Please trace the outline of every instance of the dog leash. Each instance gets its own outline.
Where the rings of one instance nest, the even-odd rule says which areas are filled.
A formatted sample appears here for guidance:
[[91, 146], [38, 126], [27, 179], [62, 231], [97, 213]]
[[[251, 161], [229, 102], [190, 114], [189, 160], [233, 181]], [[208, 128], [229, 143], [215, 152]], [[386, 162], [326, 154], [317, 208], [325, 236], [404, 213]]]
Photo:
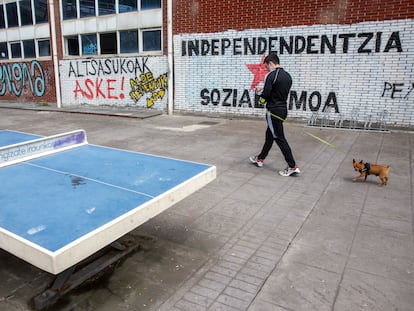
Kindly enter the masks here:
[[[335, 145], [323, 139], [318, 136], [304, 130], [302, 130], [302, 132], [311, 137], [326, 145], [331, 148], [340, 152], [344, 154], [348, 153], [344, 151]], [[294, 125], [293, 123], [289, 122], [279, 116], [276, 115], [271, 112], [266, 108], [267, 113], [268, 113], [273, 117], [289, 125]], [[257, 94], [259, 97], [258, 102], [258, 103], [262, 105], [266, 105], [266, 100], [258, 94], [255, 92], [255, 98]], [[280, 71], [280, 67], [276, 69], [275, 77], [273, 80], [272, 84], [273, 86], [276, 82]]]
[[[306, 131], [302, 129], [302, 132], [311, 137], [326, 145], [331, 148], [340, 152], [344, 154], [348, 154], [345, 151], [333, 144], [323, 139], [318, 136]], [[279, 116], [276, 115], [271, 112], [266, 108], [267, 112], [268, 113], [273, 117], [287, 124], [287, 125], [299, 127], [298, 125], [294, 124], [291, 122], [289, 122]]]

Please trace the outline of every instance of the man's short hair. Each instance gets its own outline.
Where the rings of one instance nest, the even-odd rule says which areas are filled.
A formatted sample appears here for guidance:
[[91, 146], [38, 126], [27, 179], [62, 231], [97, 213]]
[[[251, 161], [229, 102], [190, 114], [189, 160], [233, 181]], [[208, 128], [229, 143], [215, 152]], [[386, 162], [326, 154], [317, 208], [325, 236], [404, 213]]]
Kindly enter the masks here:
[[265, 58], [263, 63], [266, 64], [270, 64], [268, 63], [273, 62], [275, 64], [280, 64], [280, 62], [279, 58], [276, 53], [273, 52], [271, 53]]

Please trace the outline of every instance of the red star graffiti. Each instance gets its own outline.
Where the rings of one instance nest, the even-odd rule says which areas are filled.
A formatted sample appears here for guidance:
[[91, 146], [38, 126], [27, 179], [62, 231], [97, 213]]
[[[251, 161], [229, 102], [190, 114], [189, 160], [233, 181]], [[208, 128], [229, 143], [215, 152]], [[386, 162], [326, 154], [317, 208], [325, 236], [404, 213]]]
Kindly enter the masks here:
[[250, 90], [252, 90], [257, 87], [258, 84], [264, 81], [264, 79], [268, 71], [263, 63], [265, 56], [264, 54], [259, 64], [246, 64], [246, 65], [250, 71], [251, 71], [254, 76], [252, 83], [250, 87]]

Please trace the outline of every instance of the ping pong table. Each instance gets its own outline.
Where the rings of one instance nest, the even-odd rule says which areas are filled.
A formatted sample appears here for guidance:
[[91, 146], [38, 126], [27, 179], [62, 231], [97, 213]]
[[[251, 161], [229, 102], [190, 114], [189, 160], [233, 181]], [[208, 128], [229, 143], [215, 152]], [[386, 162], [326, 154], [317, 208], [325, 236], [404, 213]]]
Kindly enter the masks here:
[[216, 176], [215, 166], [94, 145], [88, 143], [85, 131], [81, 130], [46, 137], [9, 130], [0, 130], [0, 247], [33, 265], [52, 274], [58, 274], [71, 267], [113, 242], [213, 180]]

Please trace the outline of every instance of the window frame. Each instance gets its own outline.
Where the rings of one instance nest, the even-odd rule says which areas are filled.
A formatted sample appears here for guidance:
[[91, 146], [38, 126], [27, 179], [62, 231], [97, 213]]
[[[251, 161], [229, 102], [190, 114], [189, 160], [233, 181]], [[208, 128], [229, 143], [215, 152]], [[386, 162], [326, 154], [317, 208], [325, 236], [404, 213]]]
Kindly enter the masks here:
[[30, 26], [34, 25], [34, 20], [33, 16], [34, 12], [33, 4], [33, 0], [26, 0], [30, 5], [30, 15], [27, 16], [30, 16], [30, 22], [28, 23], [25, 22], [27, 21], [23, 21], [22, 8], [22, 4], [24, 0], [19, 0], [18, 2], [19, 4], [17, 13], [19, 17], [19, 26], [23, 27], [26, 26]]
[[[96, 3], [98, 7], [97, 14], [97, 16], [105, 16], [117, 14], [117, 8], [119, 6], [118, 1], [119, 0], [111, 0], [113, 1], [113, 5], [114, 7], [113, 12], [109, 13], [107, 13], [101, 14], [101, 1], [105, 1], [103, 0], [97, 0]], [[118, 4], [118, 6], [116, 5]]]
[[[163, 48], [162, 31], [162, 27], [158, 28], [141, 28], [140, 31], [140, 38], [141, 52], [144, 53], [148, 53], [150, 54], [155, 53], [162, 52]], [[144, 32], [151, 32], [153, 31], [160, 31], [160, 38], [159, 36], [160, 42], [160, 49], [158, 50], [144, 50]]]
[[139, 10], [145, 11], [148, 10], [152, 10], [161, 9], [162, 7], [162, 0], [157, 0], [160, 2], [160, 6], [159, 7], [143, 8], [142, 3], [143, 0], [138, 0], [139, 2]]
[[[23, 52], [22, 43], [21, 41], [13, 41], [9, 43], [10, 45], [10, 50], [9, 59], [14, 60], [19, 59], [23, 59], [23, 54], [24, 56]], [[17, 45], [18, 43], [20, 47], [20, 57], [14, 57], [13, 54], [13, 45]]]
[[[118, 54], [120, 55], [124, 55], [139, 54], [140, 52], [140, 44], [139, 39], [140, 41], [139, 33], [139, 29], [126, 29], [128, 30], [123, 30], [117, 31], [117, 32], [119, 36], [119, 45]], [[122, 52], [121, 49], [121, 33], [125, 33], [126, 32], [135, 32], [136, 36], [136, 51], [132, 52]]]
[[[98, 12], [97, 4], [97, 0], [76, 0], [78, 5], [77, 4], [77, 8], [78, 18], [82, 19], [85, 18], [96, 17]], [[89, 14], [84, 13], [83, 17], [82, 14], [82, 9], [81, 2], [93, 2], [94, 6], [93, 7], [93, 14], [92, 12]], [[83, 7], [85, 8], [88, 7], [84, 5]]]
[[[65, 17], [65, 13], [69, 13], [65, 11], [64, 11], [64, 0], [63, 2], [62, 0], [58, 2], [60, 2], [61, 20], [63, 21], [77, 19], [79, 18], [79, 1], [77, 0], [73, 0], [73, 1], [75, 5], [75, 16], [73, 16]], [[66, 3], [68, 0], [65, 1]]]
[[[131, 10], [126, 10], [120, 11], [120, 0], [114, 0], [114, 13], [102, 14], [100, 12], [100, 0], [78, 0], [73, 0], [76, 10], [76, 16], [65, 17], [64, 6], [64, 1], [60, 0], [60, 8], [62, 19], [63, 21], [67, 20], [76, 19], [80, 19], [93, 17], [127, 13], [143, 11], [152, 10], [162, 9], [163, 1], [159, 0], [160, 4], [159, 7], [143, 8], [142, 4], [142, 0], [134, 0], [136, 6]], [[90, 14], [82, 14], [83, 10], [82, 7], [86, 8], [87, 6], [81, 4], [82, 1], [84, 2], [86, 1], [94, 4], [93, 9], [94, 12]], [[89, 7], [92, 8], [92, 6]]]
[[[6, 53], [5, 57], [2, 57], [0, 54], [0, 60], [9, 60], [9, 56], [10, 54], [9, 50], [9, 46], [8, 42], [0, 42], [0, 45], [4, 44], [5, 49], [5, 53]], [[0, 53], [2, 52], [0, 48]]]
[[[103, 32], [89, 33], [74, 35], [67, 36], [63, 38], [64, 44], [64, 58], [79, 58], [93, 56], [114, 56], [137, 55], [141, 56], [148, 55], [159, 55], [163, 53], [162, 30], [161, 26], [156, 28], [152, 28], [138, 29], [136, 28], [123, 30], [119, 30], [111, 32]], [[143, 50], [143, 38], [142, 33], [146, 31], [160, 31], [160, 44], [161, 48], [158, 50]], [[136, 32], [137, 36], [137, 51], [131, 52], [121, 52], [121, 33], [124, 32], [129, 32], [127, 31]], [[103, 53], [102, 50], [101, 35], [110, 34], [115, 33], [116, 45], [116, 53]], [[83, 44], [82, 37], [87, 35], [96, 35], [97, 50], [96, 54], [85, 54], [83, 51]], [[76, 37], [78, 40], [79, 53], [77, 55], [69, 54], [69, 39], [73, 39]]]
[[[13, 2], [11, 2], [5, 3], [6, 7], [6, 28], [13, 28], [18, 27], [20, 26], [19, 15], [19, 11], [18, 13], [19, 7], [19, 5], [17, 5], [17, 1]], [[8, 8], [12, 6], [13, 5], [15, 6], [16, 14], [16, 25], [10, 26], [9, 21], [9, 13]]]
[[[87, 33], [83, 34], [80, 34], [80, 44], [81, 42], [80, 51], [80, 56], [99, 56], [99, 52], [100, 48], [99, 43], [99, 38], [98, 33]], [[95, 47], [96, 53], [94, 54], [85, 54], [84, 51], [84, 40], [82, 40], [88, 36], [93, 36], [94, 34], [96, 41], [96, 49]]]
[[[23, 53], [22, 58], [25, 59], [33, 59], [37, 58], [38, 54], [36, 51], [36, 40], [34, 39], [27, 39], [29, 40], [24, 40], [20, 41], [22, 42]], [[29, 47], [32, 48], [33, 48], [33, 55], [28, 56], [26, 55], [28, 50], [27, 51], [28, 46], [24, 44], [27, 43], [33, 44], [34, 45]], [[31, 50], [30, 52], [32, 52]]]
[[32, 0], [33, 4], [32, 11], [33, 11], [33, 15], [34, 21], [33, 19], [33, 24], [36, 25], [42, 24], [49, 23], [49, 10], [48, 1], [45, 1], [46, 5], [46, 20], [44, 21], [38, 21], [37, 18], [37, 14], [36, 14], [38, 10], [40, 2], [39, 0]]
[[[102, 32], [97, 34], [97, 35], [99, 38], [99, 44], [97, 48], [98, 52], [99, 52], [98, 55], [117, 55], [119, 50], [118, 47], [119, 47], [118, 42], [118, 38], [117, 31], [113, 32]], [[102, 36], [111, 35], [109, 34], [114, 34], [115, 36], [115, 53], [103, 53], [102, 46]]]
[[[61, 0], [60, 4], [61, 16], [61, 21], [65, 30], [62, 37], [63, 58], [80, 58], [90, 56], [112, 55], [116, 56], [135, 55], [139, 56], [152, 55], [162, 55], [164, 43], [163, 37], [164, 31], [163, 32], [164, 23], [162, 16], [163, 0], [155, 4], [160, 6], [157, 8], [144, 9], [144, 11], [149, 10], [154, 10], [154, 12], [144, 13], [140, 13], [142, 4], [141, 0], [123, 0], [126, 6], [131, 5], [133, 10], [124, 12], [131, 14], [125, 17], [136, 20], [127, 25], [115, 26], [114, 20], [122, 19], [123, 12], [120, 12], [120, 0], [115, 0], [116, 18], [112, 15], [108, 14], [101, 15], [103, 11], [99, 12], [100, 0]], [[82, 36], [96, 34], [97, 48], [95, 54], [85, 54], [82, 41]], [[113, 40], [116, 40], [116, 51], [112, 48], [113, 53], [103, 48], [101, 38], [104, 33], [115, 33]], [[80, 17], [81, 1], [92, 6], [92, 1], [95, 3], [95, 15], [89, 17], [89, 21], [84, 19], [88, 17]], [[62, 7], [69, 2], [72, 6], [77, 6], [77, 18], [63, 16], [64, 7]], [[136, 37], [130, 37], [137, 41], [129, 45], [125, 45], [126, 41], [120, 42], [124, 32], [132, 32], [136, 33]], [[85, 29], [84, 25], [90, 21], [97, 24], [84, 32], [76, 32], [76, 29]], [[148, 24], [143, 20], [147, 17], [152, 18], [156, 16], [157, 21], [149, 23], [149, 27], [144, 25]], [[78, 52], [73, 42], [70, 41], [77, 35], [79, 36], [78, 42], [79, 50]], [[148, 41], [146, 33], [152, 31], [158, 32], [155, 38], [149, 34], [149, 39], [154, 41]], [[110, 27], [99, 27], [108, 20]], [[78, 53], [75, 56], [74, 51]], [[108, 41], [113, 44], [112, 40]], [[136, 11], [134, 6], [137, 6]]]
[[[118, 3], [116, 10], [117, 10], [117, 14], [129, 13], [134, 12], [138, 12], [140, 9], [140, 5], [141, 1], [140, 0], [135, 0], [135, 3], [136, 5], [134, 10], [126, 11], [126, 10], [121, 12], [119, 9], [120, 7], [119, 1], [121, 0], [117, 0], [117, 5]], [[139, 1], [139, 4], [138, 2]]]
[[0, 3], [0, 21], [3, 23], [0, 23], [0, 29], [6, 29], [7, 24], [6, 26], [5, 10], [5, 5], [4, 3]]
[[[36, 47], [36, 51], [37, 57], [42, 58], [50, 58], [51, 56], [52, 51], [51, 50], [51, 42], [50, 38], [40, 38], [35, 40]], [[48, 55], [40, 55], [40, 47], [39, 43], [41, 42], [45, 42], [47, 41], [49, 45], [49, 51]]]

